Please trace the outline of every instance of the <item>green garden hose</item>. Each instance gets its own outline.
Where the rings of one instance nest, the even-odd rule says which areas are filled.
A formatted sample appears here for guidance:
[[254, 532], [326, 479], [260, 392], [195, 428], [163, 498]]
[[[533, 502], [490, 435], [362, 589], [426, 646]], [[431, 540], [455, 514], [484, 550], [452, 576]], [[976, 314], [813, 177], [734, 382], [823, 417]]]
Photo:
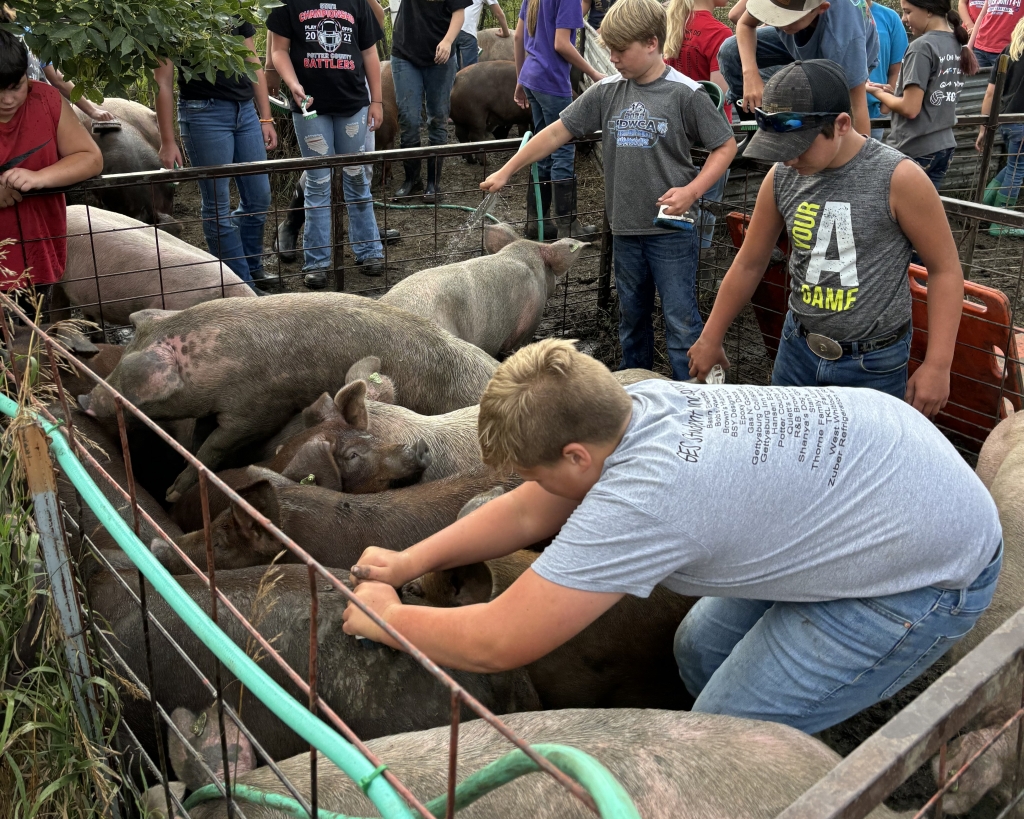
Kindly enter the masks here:
[[[582, 751], [570, 747], [551, 744], [538, 744], [532, 748], [585, 788], [595, 801], [602, 819], [639, 819], [639, 814], [626, 791], [601, 763]], [[461, 810], [489, 793], [523, 775], [539, 771], [538, 766], [518, 748], [470, 776], [455, 788], [455, 810]], [[234, 785], [232, 794], [238, 799], [279, 810], [297, 819], [308, 819], [308, 815], [294, 799], [277, 793], [268, 793], [246, 785]], [[183, 803], [187, 811], [203, 802], [222, 799], [221, 791], [216, 785], [209, 785], [195, 792]], [[427, 803], [426, 807], [436, 817], [445, 817], [448, 797], [442, 796]], [[318, 819], [354, 819], [348, 815], [318, 809]]]

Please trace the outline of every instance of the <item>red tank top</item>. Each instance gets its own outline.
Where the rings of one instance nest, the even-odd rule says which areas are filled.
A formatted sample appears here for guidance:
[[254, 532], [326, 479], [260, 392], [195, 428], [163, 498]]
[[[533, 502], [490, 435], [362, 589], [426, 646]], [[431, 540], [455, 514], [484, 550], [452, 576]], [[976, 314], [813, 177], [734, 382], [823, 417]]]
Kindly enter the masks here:
[[[13, 273], [13, 278], [0, 270], [0, 290], [9, 290], [24, 284], [24, 274], [27, 268], [29, 277], [35, 285], [51, 284], [62, 279], [66, 261], [66, 207], [63, 193], [47, 195], [26, 195], [20, 203], [0, 209], [0, 240], [11, 237], [16, 243], [4, 247], [6, 254], [0, 265]], [[40, 170], [59, 161], [57, 146], [57, 128], [61, 113], [61, 96], [56, 89], [44, 83], [30, 81], [26, 101], [8, 123], [0, 123], [0, 165], [39, 146], [44, 145], [16, 166], [29, 170]]]

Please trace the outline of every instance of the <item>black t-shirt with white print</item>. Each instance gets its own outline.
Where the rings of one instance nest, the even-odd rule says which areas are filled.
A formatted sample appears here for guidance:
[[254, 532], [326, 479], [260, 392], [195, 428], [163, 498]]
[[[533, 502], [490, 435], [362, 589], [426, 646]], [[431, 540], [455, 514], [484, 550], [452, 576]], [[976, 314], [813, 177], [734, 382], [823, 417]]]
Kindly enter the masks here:
[[[314, 98], [313, 107], [319, 114], [350, 116], [369, 104], [362, 51], [374, 46], [383, 33], [366, 0], [334, 0], [330, 2], [315, 0], [285, 0], [285, 4], [273, 9], [268, 18], [268, 30], [290, 40], [290, 58], [298, 79], [307, 94]], [[300, 108], [288, 93], [293, 112]]]
[[[448, 31], [454, 11], [472, 6], [472, 0], [402, 0], [395, 23], [392, 41], [392, 54], [421, 67], [428, 67], [434, 64], [436, 48]], [[456, 59], [453, 51], [449, 60]]]

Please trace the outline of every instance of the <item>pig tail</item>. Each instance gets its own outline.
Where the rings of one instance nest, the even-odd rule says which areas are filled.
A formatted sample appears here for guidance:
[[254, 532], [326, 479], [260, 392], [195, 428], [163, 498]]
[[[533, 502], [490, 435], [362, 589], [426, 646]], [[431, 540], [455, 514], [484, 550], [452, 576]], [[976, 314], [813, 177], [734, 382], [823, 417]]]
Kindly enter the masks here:
[[963, 25], [962, 20], [957, 10], [951, 8], [946, 14], [947, 21], [950, 25], [957, 40], [961, 45], [960, 69], [964, 75], [972, 76], [979, 72], [979, 65], [972, 49], [968, 47], [969, 35]]
[[537, 24], [540, 0], [528, 0], [527, 19], [527, 29], [531, 37], [535, 37]]

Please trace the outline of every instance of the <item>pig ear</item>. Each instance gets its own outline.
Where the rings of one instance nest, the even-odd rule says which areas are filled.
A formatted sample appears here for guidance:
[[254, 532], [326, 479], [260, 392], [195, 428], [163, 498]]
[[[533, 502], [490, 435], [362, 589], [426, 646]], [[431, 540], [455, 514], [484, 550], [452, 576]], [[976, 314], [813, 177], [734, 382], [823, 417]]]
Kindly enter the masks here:
[[366, 382], [362, 380], [357, 380], [339, 390], [334, 399], [334, 405], [347, 423], [355, 429], [368, 430], [368, 416], [365, 403], [367, 388]]
[[169, 397], [183, 386], [177, 366], [155, 350], [150, 349], [131, 353], [124, 356], [118, 366], [122, 391], [127, 399], [133, 403], [161, 401]]
[[487, 225], [484, 230], [484, 249], [488, 254], [492, 254], [496, 253], [504, 247], [520, 238], [510, 226], [503, 223]]
[[381, 361], [379, 357], [375, 356], [367, 356], [357, 362], [351, 366], [346, 374], [345, 381], [346, 385], [360, 379], [367, 380], [375, 373], [379, 375], [381, 368]]
[[180, 311], [156, 309], [154, 308], [134, 312], [129, 315], [129, 320], [136, 330], [142, 329], [146, 325], [166, 320]]
[[469, 500], [462, 508], [458, 514], [457, 519], [461, 519], [475, 511], [487, 503], [504, 494], [504, 487], [500, 485], [479, 494]]
[[[281, 523], [281, 514], [275, 487], [266, 479], [261, 479], [252, 484], [238, 490], [238, 494], [280, 529]], [[232, 516], [239, 527], [249, 541], [256, 542], [263, 530], [259, 523], [254, 520], [237, 503], [231, 503]]]
[[194, 791], [208, 784], [208, 778], [190, 749], [196, 736], [195, 744], [205, 730], [204, 718], [208, 721], [209, 717], [207, 711], [200, 712], [198, 715], [183, 707], [179, 707], [172, 712], [171, 717], [172, 722], [188, 742], [188, 746], [183, 742], [176, 731], [168, 730], [168, 745], [171, 764], [177, 779], [185, 783], [189, 791]]
[[540, 245], [539, 249], [545, 265], [557, 276], [564, 275], [579, 257], [580, 251], [591, 243], [569, 238], [560, 240], [550, 245]]
[[486, 563], [478, 563], [453, 569], [451, 573], [451, 583], [453, 587], [455, 601], [458, 606], [471, 605], [490, 602], [493, 589], [493, 577], [490, 569]]
[[330, 394], [325, 392], [311, 405], [302, 411], [302, 417], [306, 427], [309, 428], [329, 420], [336, 418], [338, 414], [333, 399]]

